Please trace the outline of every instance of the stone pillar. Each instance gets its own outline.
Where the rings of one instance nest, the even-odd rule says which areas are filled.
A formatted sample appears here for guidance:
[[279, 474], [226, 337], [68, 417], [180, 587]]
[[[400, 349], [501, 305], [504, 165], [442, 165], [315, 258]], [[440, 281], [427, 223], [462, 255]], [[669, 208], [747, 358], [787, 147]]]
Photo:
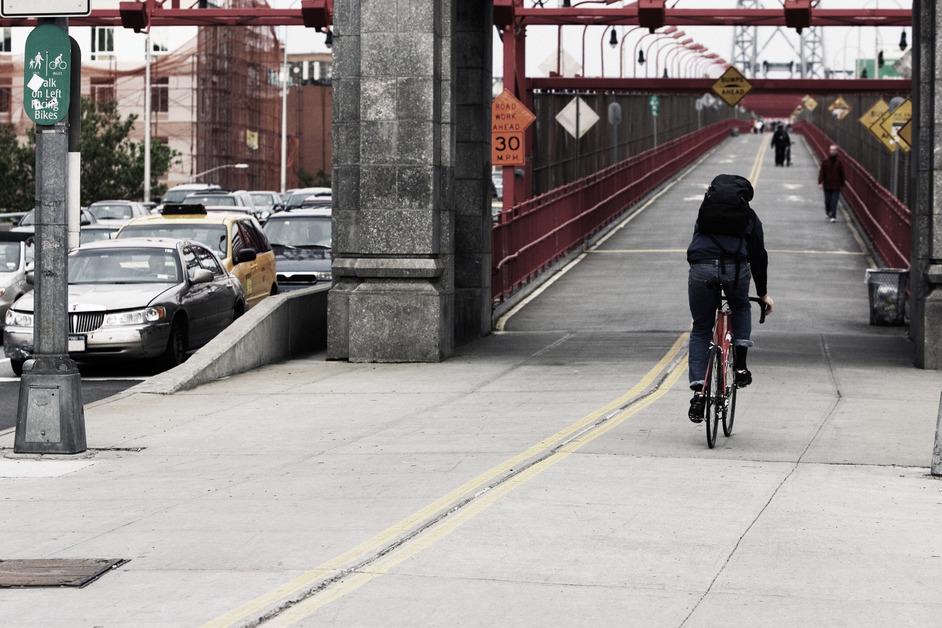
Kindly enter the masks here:
[[456, 2], [452, 0], [338, 0], [335, 5], [334, 128], [334, 286], [329, 296], [328, 358], [364, 362], [439, 361], [453, 353], [455, 316], [454, 207], [454, 82], [452, 44]]
[[920, 368], [942, 369], [942, 156], [936, 154], [936, 147], [942, 145], [942, 121], [937, 120], [937, 99], [942, 98], [942, 77], [936, 57], [942, 46], [942, 8], [936, 0], [915, 0], [913, 7], [914, 26], [913, 73], [914, 120], [916, 133], [915, 144], [915, 166], [912, 170], [913, 200], [912, 212], [911, 323], [911, 335], [916, 348], [915, 362]]
[[492, 213], [490, 146], [490, 105], [492, 98], [492, 0], [460, 0], [457, 4], [453, 46], [456, 84], [455, 223], [455, 337], [459, 341], [487, 334], [491, 328], [491, 249]]

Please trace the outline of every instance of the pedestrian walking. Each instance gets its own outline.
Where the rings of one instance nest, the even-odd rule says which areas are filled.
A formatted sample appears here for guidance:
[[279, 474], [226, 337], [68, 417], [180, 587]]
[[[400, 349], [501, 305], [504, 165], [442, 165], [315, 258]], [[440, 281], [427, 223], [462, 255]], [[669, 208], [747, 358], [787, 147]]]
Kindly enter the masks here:
[[787, 156], [790, 149], [791, 142], [790, 137], [782, 124], [778, 124], [771, 140], [771, 145], [775, 150], [775, 166], [784, 166], [786, 162]]
[[826, 217], [832, 223], [836, 222], [836, 213], [841, 191], [846, 181], [844, 167], [839, 155], [839, 147], [832, 144], [829, 148], [829, 156], [821, 162], [818, 180], [819, 187], [823, 189], [824, 194]]

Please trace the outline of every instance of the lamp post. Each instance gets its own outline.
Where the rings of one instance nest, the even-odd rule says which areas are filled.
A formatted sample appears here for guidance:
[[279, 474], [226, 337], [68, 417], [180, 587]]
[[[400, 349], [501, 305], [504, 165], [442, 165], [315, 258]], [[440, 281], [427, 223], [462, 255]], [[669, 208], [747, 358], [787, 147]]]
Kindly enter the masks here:
[[623, 36], [620, 44], [619, 45], [619, 77], [622, 78], [624, 77], [624, 46], [630, 35], [634, 32], [643, 28], [644, 27], [633, 27], [626, 32]]
[[[650, 62], [651, 54], [651, 50], [655, 45], [664, 40], [677, 39], [686, 35], [684, 31], [676, 31], [670, 35], [658, 37], [648, 45], [648, 46], [644, 53], [648, 60], [645, 70], [645, 77], [649, 76], [647, 71], [651, 66]], [[658, 47], [656, 62], [654, 68], [654, 78], [657, 78], [659, 67], [658, 59], [661, 51], [665, 46], [662, 42]]]
[[151, 75], [151, 62], [152, 48], [150, 30], [149, 26], [145, 38], [145, 78], [144, 101], [144, 167], [143, 200], [146, 204], [151, 201], [151, 142], [152, 110]]
[[[666, 45], [659, 47], [655, 57], [655, 79], [659, 76], [661, 66], [660, 65], [660, 60], [661, 54], [664, 50], [669, 48], [673, 51], [673, 47], [681, 46], [685, 46], [693, 41], [691, 37], [683, 40], [674, 42], [670, 42]], [[673, 34], [672, 38], [676, 39], [683, 35], [683, 31]]]
[[[684, 59], [689, 55], [696, 59], [699, 56], [704, 48], [700, 43], [683, 47], [679, 51], [673, 58], [671, 66], [676, 76], [680, 77], [684, 76]], [[668, 67], [667, 62], [665, 59], [665, 67]], [[688, 57], [685, 61], [689, 61]]]
[[633, 77], [637, 79], [637, 68], [640, 63], [647, 63], [641, 61], [639, 57], [639, 46], [645, 39], [652, 36], [665, 35], [673, 33], [677, 31], [677, 28], [673, 26], [669, 26], [661, 33], [648, 33], [642, 36], [635, 44], [632, 57], [635, 61], [633, 73]]
[[246, 169], [250, 167], [247, 163], [237, 163], [233, 164], [225, 164], [218, 166], [209, 169], [191, 176], [190, 178], [190, 182], [194, 182], [195, 180], [213, 172], [224, 169], [232, 168], [233, 169]]

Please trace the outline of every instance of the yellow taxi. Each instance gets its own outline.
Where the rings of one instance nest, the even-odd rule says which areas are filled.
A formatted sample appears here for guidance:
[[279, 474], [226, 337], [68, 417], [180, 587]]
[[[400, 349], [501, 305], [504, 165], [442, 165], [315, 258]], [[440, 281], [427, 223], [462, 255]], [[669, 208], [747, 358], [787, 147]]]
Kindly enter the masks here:
[[255, 218], [248, 214], [208, 211], [201, 205], [166, 205], [159, 215], [151, 215], [133, 219], [118, 232], [114, 239], [137, 237], [187, 239], [201, 243], [213, 250], [226, 267], [241, 282], [246, 298], [246, 307], [251, 308], [266, 297], [278, 293], [275, 256], [264, 232]]

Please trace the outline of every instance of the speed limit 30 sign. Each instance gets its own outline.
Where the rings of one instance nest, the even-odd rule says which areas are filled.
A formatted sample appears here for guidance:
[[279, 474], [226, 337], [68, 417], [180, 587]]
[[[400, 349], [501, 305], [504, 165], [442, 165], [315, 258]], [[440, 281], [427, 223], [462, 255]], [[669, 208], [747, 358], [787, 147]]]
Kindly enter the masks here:
[[510, 166], [525, 165], [526, 157], [525, 130], [535, 121], [535, 117], [529, 109], [506, 89], [495, 98], [492, 104], [492, 155], [491, 160], [493, 166]]

